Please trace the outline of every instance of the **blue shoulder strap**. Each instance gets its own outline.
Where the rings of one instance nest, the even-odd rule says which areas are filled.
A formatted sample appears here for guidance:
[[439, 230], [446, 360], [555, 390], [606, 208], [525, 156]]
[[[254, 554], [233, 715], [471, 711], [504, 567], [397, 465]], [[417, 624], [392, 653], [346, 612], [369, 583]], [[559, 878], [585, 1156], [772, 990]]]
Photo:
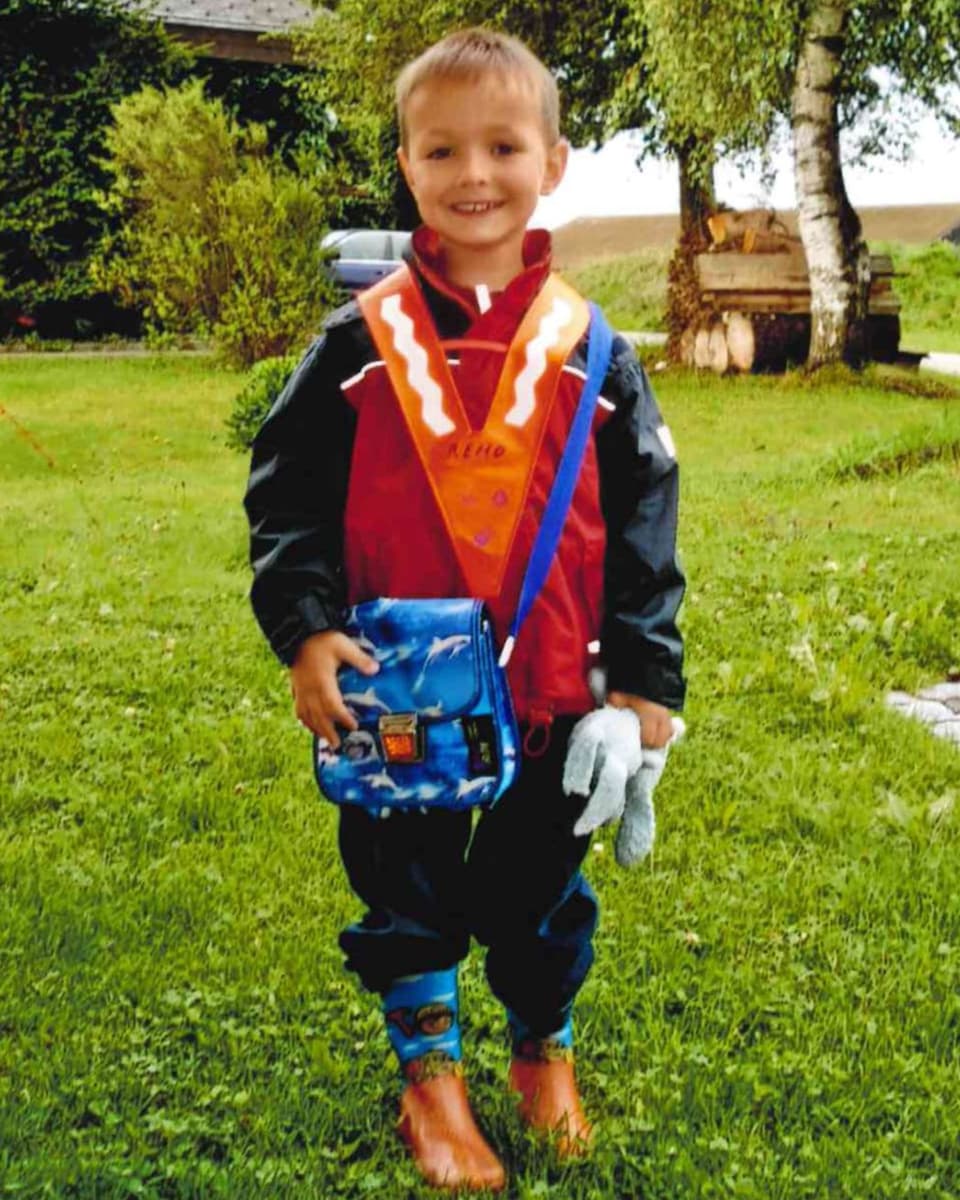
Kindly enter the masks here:
[[518, 633], [549, 572], [570, 505], [592, 427], [597, 399], [608, 369], [612, 348], [613, 334], [600, 309], [592, 301], [589, 305], [591, 316], [585, 382], [526, 570], [516, 611], [500, 655], [500, 666], [505, 666], [510, 657]]

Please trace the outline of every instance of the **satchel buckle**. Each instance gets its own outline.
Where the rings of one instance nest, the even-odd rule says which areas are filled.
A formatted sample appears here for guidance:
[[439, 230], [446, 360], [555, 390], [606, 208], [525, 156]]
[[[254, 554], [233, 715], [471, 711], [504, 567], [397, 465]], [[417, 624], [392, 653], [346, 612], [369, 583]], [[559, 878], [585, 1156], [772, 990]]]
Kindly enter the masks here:
[[423, 761], [423, 735], [416, 713], [380, 715], [378, 722], [379, 738], [385, 761], [389, 763], [418, 763]]

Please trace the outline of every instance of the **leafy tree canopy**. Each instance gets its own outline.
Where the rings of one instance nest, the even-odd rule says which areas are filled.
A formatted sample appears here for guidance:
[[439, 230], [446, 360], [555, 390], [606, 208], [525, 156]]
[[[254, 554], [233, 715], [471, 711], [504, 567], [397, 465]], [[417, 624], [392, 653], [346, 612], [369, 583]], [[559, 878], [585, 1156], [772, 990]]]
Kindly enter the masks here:
[[[787, 118], [802, 36], [812, 3], [806, 0], [632, 0], [647, 34], [647, 83], [661, 144], [667, 148], [694, 141], [701, 149], [701, 158], [764, 150], [780, 118]], [[931, 107], [947, 127], [960, 131], [960, 103], [950, 101], [944, 85], [960, 80], [960, 9], [955, 0], [853, 0], [849, 3], [837, 99], [840, 124], [857, 138], [848, 142], [848, 153], [855, 159], [881, 154], [902, 156], [910, 146], [917, 104]]]
[[[344, 201], [360, 220], [388, 220], [397, 191], [391, 85], [400, 67], [446, 31], [472, 24], [487, 24], [521, 36], [557, 74], [564, 100], [566, 133], [576, 145], [599, 143], [620, 130], [638, 130], [638, 155], [693, 151], [693, 167], [705, 175], [716, 157], [762, 152], [789, 111], [790, 90], [810, 0], [589, 0], [533, 6], [505, 0], [425, 0], [414, 13], [400, 0], [335, 0], [320, 12], [312, 29], [298, 40], [299, 53], [316, 67], [315, 84], [336, 115], [345, 173]], [[908, 101], [932, 106], [947, 126], [960, 129], [960, 107], [948, 104], [943, 85], [959, 78], [960, 9], [955, 0], [858, 0], [850, 3], [839, 100], [841, 123], [859, 133], [847, 151], [857, 156], [905, 153], [912, 133], [914, 112]]]
[[[342, 219], [368, 223], [392, 222], [405, 202], [395, 160], [397, 137], [393, 107], [393, 83], [400, 68], [438, 38], [455, 29], [481, 24], [504, 30], [523, 39], [556, 72], [563, 99], [565, 132], [576, 145], [599, 143], [618, 128], [643, 126], [651, 119], [646, 102], [644, 57], [636, 52], [644, 37], [630, 5], [622, 0], [585, 0], [580, 4], [554, 3], [534, 6], [513, 0], [426, 0], [415, 12], [399, 0], [337, 0], [320, 11], [312, 28], [295, 37], [299, 57], [314, 66], [314, 86], [336, 116], [335, 142], [340, 161]], [[634, 82], [625, 86], [624, 75]]]
[[328, 104], [312, 85], [308, 71], [299, 65], [240, 61], [227, 59], [206, 59], [198, 63], [197, 69], [204, 79], [206, 96], [219, 99], [240, 123], [256, 123], [266, 130], [271, 152], [279, 154], [291, 167], [306, 154], [320, 161], [330, 158], [331, 114]]

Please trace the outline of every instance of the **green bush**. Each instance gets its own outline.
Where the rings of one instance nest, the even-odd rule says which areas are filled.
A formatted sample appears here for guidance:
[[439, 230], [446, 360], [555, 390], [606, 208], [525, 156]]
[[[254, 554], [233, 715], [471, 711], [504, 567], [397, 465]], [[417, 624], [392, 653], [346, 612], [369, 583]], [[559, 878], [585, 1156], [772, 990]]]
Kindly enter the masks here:
[[261, 359], [250, 369], [245, 384], [236, 397], [226, 423], [228, 431], [228, 444], [239, 451], [248, 452], [263, 421], [288, 380], [298, 362], [297, 355], [285, 355]]
[[306, 341], [335, 297], [322, 266], [321, 239], [325, 223], [325, 200], [313, 176], [303, 177], [269, 156], [263, 126], [239, 127], [219, 101], [206, 99], [198, 79], [174, 90], [145, 89], [116, 105], [114, 126], [107, 138], [112, 184], [101, 203], [123, 221], [117, 234], [104, 242], [93, 268], [98, 281], [129, 305], [141, 307], [153, 334], [209, 336], [230, 365], [247, 366], [261, 358], [281, 354]]
[[221, 236], [229, 252], [230, 283], [220, 298], [219, 315], [213, 326], [213, 337], [222, 355], [232, 364], [245, 365], [301, 347], [318, 328], [322, 313], [340, 300], [325, 272], [321, 238], [324, 216], [323, 204], [313, 186], [285, 168], [256, 159], [222, 193]]
[[117, 294], [126, 305], [142, 305], [151, 327], [175, 334], [209, 334], [219, 310], [219, 299], [230, 283], [225, 251], [218, 237], [222, 193], [238, 177], [243, 136], [219, 103], [205, 100], [201, 81], [195, 80], [174, 91], [161, 91], [150, 86], [124, 99], [113, 109], [114, 123], [106, 136], [107, 164], [113, 182], [102, 198], [102, 207], [121, 223], [118, 232], [103, 244], [94, 263], [94, 276], [101, 285]]
[[15, 309], [32, 314], [42, 305], [74, 305], [91, 297], [93, 291], [86, 264], [108, 221], [95, 196], [106, 180], [100, 156], [113, 102], [145, 84], [181, 79], [192, 63], [191, 55], [165, 35], [162, 26], [117, 0], [5, 0], [0, 6], [0, 217], [0, 260], [6, 280], [2, 298]]

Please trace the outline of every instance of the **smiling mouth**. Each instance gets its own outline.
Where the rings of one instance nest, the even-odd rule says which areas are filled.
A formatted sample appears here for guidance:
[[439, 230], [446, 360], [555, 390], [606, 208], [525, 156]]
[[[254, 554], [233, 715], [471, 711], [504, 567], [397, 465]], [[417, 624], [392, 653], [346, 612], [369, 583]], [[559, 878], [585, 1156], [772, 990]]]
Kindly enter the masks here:
[[452, 205], [453, 211], [461, 215], [482, 215], [490, 212], [500, 207], [502, 202], [488, 201], [482, 202], [463, 202]]

